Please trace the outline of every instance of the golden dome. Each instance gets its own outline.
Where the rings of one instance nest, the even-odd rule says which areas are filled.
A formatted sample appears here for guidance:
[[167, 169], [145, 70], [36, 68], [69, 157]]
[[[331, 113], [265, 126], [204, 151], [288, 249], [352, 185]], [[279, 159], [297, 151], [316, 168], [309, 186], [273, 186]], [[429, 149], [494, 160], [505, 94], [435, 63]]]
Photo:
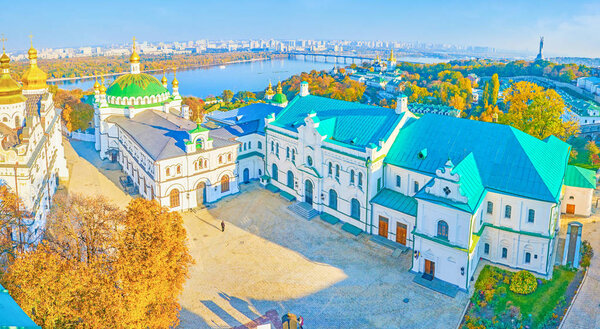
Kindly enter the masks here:
[[389, 61], [396, 61], [394, 54], [393, 49], [391, 49], [390, 56], [388, 60]]
[[104, 84], [104, 78], [103, 76], [101, 77], [102, 83], [99, 88], [100, 94], [106, 94], [107, 88]]
[[267, 89], [265, 93], [266, 95], [270, 96], [274, 95], [274, 91], [273, 91], [271, 82], [270, 81]]
[[133, 46], [132, 53], [130, 57], [130, 63], [138, 63], [140, 62], [140, 58], [136, 51], [135, 36], [133, 39]]
[[161, 82], [163, 85], [167, 85], [168, 81], [164, 72], [163, 71], [163, 76], [161, 80]]
[[28, 57], [30, 60], [33, 59], [37, 59], [37, 51], [33, 46], [29, 49], [28, 53]]
[[281, 94], [282, 92], [282, 86], [280, 81], [279, 80], [277, 87], [276, 91], [277, 91], [278, 94]]
[[95, 91], [99, 91], [101, 85], [100, 84], [96, 78], [94, 85], [93, 86], [93, 87]]
[[28, 52], [28, 56], [30, 61], [30, 65], [28, 69], [24, 72], [21, 78], [23, 85], [23, 89], [28, 90], [34, 90], [45, 89], [47, 86], [46, 82], [47, 78], [47, 74], [37, 66], [37, 51], [32, 45]]
[[10, 58], [4, 52], [0, 59], [0, 65], [2, 72], [0, 76], [0, 104], [6, 105], [20, 103], [26, 100], [22, 93], [22, 89], [20, 85], [11, 77], [10, 72]]

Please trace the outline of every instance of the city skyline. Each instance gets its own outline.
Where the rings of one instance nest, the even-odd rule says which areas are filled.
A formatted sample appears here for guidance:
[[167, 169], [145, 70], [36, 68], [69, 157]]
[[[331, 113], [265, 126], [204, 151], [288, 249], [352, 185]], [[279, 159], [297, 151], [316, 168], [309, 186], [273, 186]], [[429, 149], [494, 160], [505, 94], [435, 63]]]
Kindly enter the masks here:
[[[320, 1], [309, 0], [300, 3], [268, 1], [255, 2], [215, 1], [192, 2], [188, 1], [176, 1], [165, 7], [159, 2], [151, 1], [141, 4], [107, 1], [101, 5], [63, 1], [59, 3], [11, 3], [0, 15], [5, 24], [6, 48], [10, 50], [24, 50], [29, 44], [28, 34], [33, 34], [36, 46], [40, 48], [76, 47], [130, 42], [132, 35], [150, 42], [205, 39], [216, 40], [268, 39], [379, 40], [397, 42], [443, 44], [489, 47], [535, 54], [540, 35], [546, 36], [545, 52], [550, 56], [598, 57], [600, 44], [593, 42], [600, 20], [600, 4], [582, 0], [577, 5], [548, 1], [488, 3], [469, 2], [390, 3], [374, 1], [367, 4], [355, 1], [343, 2], [338, 0]], [[27, 13], [29, 18], [23, 19], [21, 13]]]

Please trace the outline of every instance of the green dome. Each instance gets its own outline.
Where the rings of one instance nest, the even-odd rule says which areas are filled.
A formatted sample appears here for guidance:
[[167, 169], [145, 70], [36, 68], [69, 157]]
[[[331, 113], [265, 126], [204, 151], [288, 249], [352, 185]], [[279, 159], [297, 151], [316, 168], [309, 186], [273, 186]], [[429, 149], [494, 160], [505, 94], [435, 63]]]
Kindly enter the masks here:
[[288, 102], [287, 97], [282, 93], [278, 93], [274, 95], [272, 99], [272, 103], [282, 104]]
[[107, 96], [120, 97], [140, 97], [160, 95], [169, 91], [161, 83], [158, 79], [150, 75], [143, 73], [137, 74], [126, 74], [119, 77], [113, 82], [106, 92]]

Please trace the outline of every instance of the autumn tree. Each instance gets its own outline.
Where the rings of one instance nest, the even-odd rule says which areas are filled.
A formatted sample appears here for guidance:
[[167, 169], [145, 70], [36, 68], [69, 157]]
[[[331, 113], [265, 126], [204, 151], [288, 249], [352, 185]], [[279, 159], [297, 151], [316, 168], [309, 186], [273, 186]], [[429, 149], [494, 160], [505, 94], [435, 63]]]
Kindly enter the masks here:
[[186, 234], [180, 214], [162, 207], [155, 201], [140, 199], [133, 200], [124, 212], [102, 198], [75, 196], [58, 195], [55, 199], [55, 204], [49, 217], [46, 237], [36, 249], [26, 249], [19, 253], [2, 277], [2, 283], [28, 315], [44, 328], [168, 328], [177, 326], [180, 307], [177, 299], [182, 290], [189, 266], [193, 262], [186, 245]]
[[72, 109], [71, 106], [67, 105], [65, 105], [63, 110], [61, 113], [61, 117], [64, 124], [68, 131], [71, 132], [73, 131], [72, 127], [71, 118]]
[[162, 207], [156, 202], [139, 198], [132, 201], [128, 206], [118, 244], [118, 275], [122, 284], [122, 289], [127, 292], [124, 304], [128, 316], [124, 325], [129, 328], [165, 328], [174, 327], [179, 323], [178, 316], [181, 307], [178, 303], [178, 297], [182, 290], [188, 272], [188, 268], [193, 262], [186, 245], [186, 234], [180, 214]]
[[195, 121], [199, 118], [202, 119], [204, 114], [204, 110], [205, 102], [201, 99], [196, 97], [190, 96], [186, 97], [184, 97], [182, 103], [185, 105], [189, 106], [190, 112], [190, 118]]
[[600, 163], [600, 159], [599, 155], [600, 153], [600, 149], [595, 142], [596, 141], [588, 141], [588, 142], [585, 147], [585, 148], [589, 153], [588, 159], [592, 164], [596, 165]]
[[22, 200], [5, 184], [0, 184], [0, 260], [5, 264], [13, 260], [15, 254], [24, 250], [35, 240], [32, 234], [31, 226], [34, 222], [34, 218], [31, 213], [25, 211], [25, 207]]
[[578, 123], [574, 121], [563, 121], [562, 116], [565, 110], [565, 105], [561, 96], [552, 89], [545, 90], [537, 84], [525, 81], [515, 83], [504, 91], [504, 101], [509, 111], [500, 117], [500, 122], [514, 127], [540, 139], [544, 139], [549, 136], [553, 135], [563, 140], [567, 139], [578, 131], [579, 127]]
[[492, 75], [491, 82], [491, 84], [489, 92], [490, 92], [489, 98], [489, 102], [488, 103], [493, 106], [497, 105], [499, 92], [500, 84], [497, 72]]

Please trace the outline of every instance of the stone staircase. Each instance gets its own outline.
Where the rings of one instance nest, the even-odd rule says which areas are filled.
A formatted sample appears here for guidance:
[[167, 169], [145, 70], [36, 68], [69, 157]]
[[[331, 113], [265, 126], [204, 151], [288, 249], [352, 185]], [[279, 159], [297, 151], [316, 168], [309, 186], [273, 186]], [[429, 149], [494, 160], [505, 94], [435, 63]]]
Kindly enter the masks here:
[[305, 202], [297, 202], [287, 207], [290, 210], [296, 214], [304, 218], [309, 220], [313, 218], [319, 214], [318, 210], [313, 209], [311, 205]]

